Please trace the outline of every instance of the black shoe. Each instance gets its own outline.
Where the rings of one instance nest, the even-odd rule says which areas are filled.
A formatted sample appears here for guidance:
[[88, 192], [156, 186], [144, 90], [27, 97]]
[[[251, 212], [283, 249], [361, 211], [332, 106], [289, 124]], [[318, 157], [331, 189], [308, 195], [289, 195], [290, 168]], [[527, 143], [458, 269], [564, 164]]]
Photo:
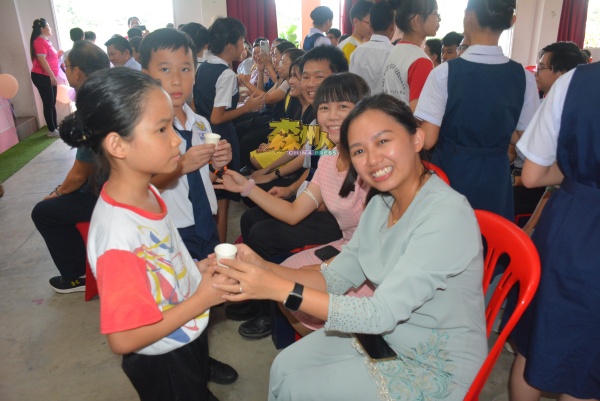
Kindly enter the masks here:
[[240, 325], [238, 331], [241, 336], [247, 339], [260, 339], [269, 336], [271, 333], [271, 322], [270, 317], [264, 316], [258, 316]]
[[61, 276], [52, 277], [49, 281], [50, 285], [56, 293], [60, 293], [85, 292], [85, 277], [71, 280], [66, 280]]
[[252, 172], [251, 168], [248, 166], [243, 166], [239, 171], [240, 174], [244, 176], [247, 176], [251, 174]]
[[219, 401], [219, 400], [209, 389], [208, 392], [208, 401]]
[[209, 368], [210, 372], [209, 376], [209, 380], [215, 383], [220, 384], [230, 384], [235, 382], [238, 378], [238, 374], [234, 368], [229, 365], [209, 357]]
[[244, 302], [241, 302], [229, 305], [225, 309], [225, 316], [231, 320], [240, 321], [244, 321], [249, 320], [257, 316], [259, 312], [259, 309], [256, 301], [248, 301]]

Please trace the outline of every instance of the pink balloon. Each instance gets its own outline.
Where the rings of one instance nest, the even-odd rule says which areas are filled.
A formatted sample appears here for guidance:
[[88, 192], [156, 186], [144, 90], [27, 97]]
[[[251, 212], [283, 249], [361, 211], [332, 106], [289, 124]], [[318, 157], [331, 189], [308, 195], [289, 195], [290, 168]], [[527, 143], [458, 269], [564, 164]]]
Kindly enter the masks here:
[[64, 104], [68, 104], [72, 101], [71, 100], [69, 96], [69, 86], [65, 85], [58, 85], [57, 88], [57, 101], [58, 101]]
[[73, 102], [77, 101], [76, 100], [76, 92], [74, 88], [70, 87], [68, 91], [69, 97], [69, 99]]
[[0, 74], [0, 96], [5, 97], [3, 98], [9, 99], [13, 98], [18, 92], [19, 86], [18, 82], [15, 77], [9, 74]]

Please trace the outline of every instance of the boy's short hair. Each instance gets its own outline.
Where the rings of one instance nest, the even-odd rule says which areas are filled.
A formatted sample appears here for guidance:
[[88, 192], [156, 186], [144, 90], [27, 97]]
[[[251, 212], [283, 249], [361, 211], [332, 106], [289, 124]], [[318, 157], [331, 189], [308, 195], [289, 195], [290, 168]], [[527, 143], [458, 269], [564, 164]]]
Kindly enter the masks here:
[[312, 49], [302, 56], [299, 66], [301, 72], [304, 72], [304, 65], [309, 61], [328, 61], [330, 66], [331, 73], [347, 72], [349, 68], [347, 60], [343, 52], [339, 48], [332, 46], [317, 46]]
[[352, 21], [354, 18], [361, 19], [368, 15], [372, 6], [374, 5], [373, 2], [365, 0], [358, 0], [352, 7], [350, 11], [350, 17]]
[[75, 27], [70, 30], [70, 39], [74, 42], [82, 40], [84, 37], [84, 32], [81, 28]]
[[455, 46], [459, 46], [461, 42], [464, 37], [463, 35], [454, 31], [452, 31], [445, 35], [442, 39], [442, 44], [444, 47]]
[[372, 28], [374, 32], [382, 32], [387, 31], [390, 26], [394, 23], [394, 9], [387, 3], [382, 1], [373, 5], [370, 10], [370, 23]]
[[85, 34], [85, 40], [95, 41], [96, 40], [96, 36], [95, 32], [91, 31], [86, 31]]
[[209, 43], [210, 36], [207, 28], [200, 24], [195, 22], [191, 22], [185, 25], [179, 30], [188, 34], [193, 41], [197, 52], [201, 50], [206, 47]]
[[435, 38], [431, 38], [431, 39], [426, 40], [425, 45], [429, 48], [430, 52], [431, 53], [437, 56], [437, 61], [441, 63], [442, 51], [442, 41], [439, 39]]
[[540, 60], [544, 54], [549, 53], [548, 66], [553, 72], [566, 72], [571, 70], [580, 64], [587, 64], [588, 61], [586, 56], [574, 42], [556, 42], [543, 47], [539, 54]]
[[132, 47], [129, 41], [122, 36], [120, 35], [115, 35], [105, 43], [105, 46], [108, 47], [112, 45], [116, 50], [120, 52], [125, 52], [123, 51], [128, 50], [130, 54], [134, 54], [133, 53]]
[[192, 57], [195, 67], [197, 62], [196, 55], [196, 50], [193, 42], [188, 35], [180, 31], [168, 28], [162, 28], [154, 31], [147, 35], [143, 40], [139, 50], [142, 69], [147, 69], [153, 53], [160, 49], [168, 49], [174, 51], [176, 51], [182, 48], [187, 52], [192, 51]]
[[136, 26], [131, 28], [127, 31], [127, 35], [129, 39], [133, 38], [134, 37], [143, 37], [143, 30]]
[[129, 41], [134, 51], [139, 52], [139, 48], [143, 38], [141, 37], [135, 36], [137, 37], [130, 38]]
[[340, 38], [342, 34], [340, 30], [336, 28], [332, 28], [327, 31], [327, 34], [331, 34], [332, 35], [336, 38], [338, 39]]

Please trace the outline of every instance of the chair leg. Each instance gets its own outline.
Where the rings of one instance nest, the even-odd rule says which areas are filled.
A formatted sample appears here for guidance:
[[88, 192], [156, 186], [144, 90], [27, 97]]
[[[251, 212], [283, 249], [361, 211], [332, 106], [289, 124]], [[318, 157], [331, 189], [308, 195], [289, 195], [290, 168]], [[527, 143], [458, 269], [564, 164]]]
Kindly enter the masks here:
[[92, 272], [90, 267], [89, 262], [86, 261], [86, 282], [85, 297], [85, 301], [88, 301], [95, 297], [98, 293], [97, 284], [96, 280]]

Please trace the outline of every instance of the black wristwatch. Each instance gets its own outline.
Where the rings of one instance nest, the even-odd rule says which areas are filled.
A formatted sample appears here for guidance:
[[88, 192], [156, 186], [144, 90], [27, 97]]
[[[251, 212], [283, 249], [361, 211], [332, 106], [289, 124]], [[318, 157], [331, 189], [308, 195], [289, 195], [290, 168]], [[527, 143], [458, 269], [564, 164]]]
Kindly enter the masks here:
[[279, 169], [275, 169], [274, 171], [277, 178], [281, 178], [281, 176], [282, 178], [281, 173]]
[[301, 304], [303, 300], [302, 294], [303, 292], [304, 286], [296, 282], [293, 290], [289, 294], [285, 302], [284, 301], [284, 306], [289, 310], [294, 311], [298, 311]]

